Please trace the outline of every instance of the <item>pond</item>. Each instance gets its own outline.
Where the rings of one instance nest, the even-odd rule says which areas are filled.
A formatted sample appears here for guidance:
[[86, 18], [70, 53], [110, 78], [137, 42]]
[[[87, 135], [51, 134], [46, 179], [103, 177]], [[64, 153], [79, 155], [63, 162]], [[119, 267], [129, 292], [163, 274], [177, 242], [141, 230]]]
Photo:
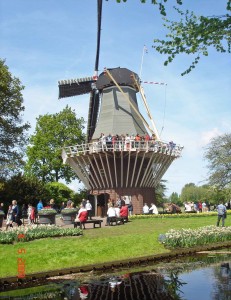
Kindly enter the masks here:
[[227, 249], [222, 251], [199, 254], [190, 257], [180, 258], [173, 261], [144, 265], [134, 268], [118, 269], [107, 273], [94, 272], [68, 275], [61, 277], [56, 277], [48, 279], [46, 285], [4, 292], [0, 293], [0, 299], [11, 299], [18, 300], [35, 299], [40, 300], [44, 299], [65, 300], [99, 300], [118, 300], [172, 300], [231, 300], [231, 252]]

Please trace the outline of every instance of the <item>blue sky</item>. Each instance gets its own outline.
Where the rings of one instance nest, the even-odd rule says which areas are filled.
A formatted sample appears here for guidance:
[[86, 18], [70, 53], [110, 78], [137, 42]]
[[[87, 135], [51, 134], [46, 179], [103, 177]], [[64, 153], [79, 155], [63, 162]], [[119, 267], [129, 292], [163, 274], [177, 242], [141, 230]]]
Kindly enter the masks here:
[[[177, 57], [175, 61], [168, 66], [164, 67], [164, 57], [157, 53], [152, 47], [153, 39], [164, 37], [166, 32], [163, 26], [163, 22], [156, 6], [151, 5], [151, 0], [142, 5], [139, 0], [128, 0], [119, 4], [115, 0], [103, 1], [103, 10], [100, 61], [99, 66], [101, 72], [104, 67], [126, 67], [139, 74], [140, 70], [142, 54], [144, 43], [148, 49], [148, 53], [144, 55], [141, 80], [146, 81], [167, 82], [167, 87], [160, 85], [143, 85], [148, 102], [155, 122], [163, 140], [168, 141], [172, 140], [184, 146], [182, 157], [173, 163], [163, 178], [167, 180], [168, 195], [174, 192], [180, 193], [182, 188], [186, 183], [193, 182], [198, 185], [204, 184], [208, 174], [207, 163], [203, 158], [205, 148], [212, 137], [229, 132], [231, 127], [231, 105], [230, 101], [231, 89], [231, 54], [218, 54], [213, 48], [207, 57], [202, 58], [196, 69], [184, 78], [180, 75], [190, 64], [192, 57], [184, 55]], [[25, 108], [24, 121], [28, 121], [32, 124], [31, 133], [35, 131], [36, 117], [49, 113], [55, 113], [61, 111], [67, 104], [76, 110], [77, 116], [87, 118], [89, 95], [58, 100], [58, 80], [67, 79], [93, 75], [95, 58], [97, 25], [96, 0], [0, 0], [0, 57], [6, 59], [6, 63], [14, 76], [19, 77], [25, 88], [23, 92]], [[225, 10], [226, 0], [207, 0], [195, 1], [185, 0], [182, 9], [186, 8], [208, 16], [224, 14]], [[175, 14], [169, 4], [168, 18], [176, 18]], [[70, 186], [76, 189], [78, 184], [74, 183]], [[176, 1], [169, 0], [170, 4]]]

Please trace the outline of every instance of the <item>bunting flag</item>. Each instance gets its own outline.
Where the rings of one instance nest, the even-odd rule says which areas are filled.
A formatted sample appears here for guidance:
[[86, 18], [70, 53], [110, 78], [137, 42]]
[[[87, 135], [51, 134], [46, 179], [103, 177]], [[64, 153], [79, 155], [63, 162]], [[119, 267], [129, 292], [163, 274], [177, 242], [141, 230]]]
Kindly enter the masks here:
[[167, 85], [167, 83], [160, 82], [146, 81], [142, 81], [142, 83], [151, 84], [165, 85]]

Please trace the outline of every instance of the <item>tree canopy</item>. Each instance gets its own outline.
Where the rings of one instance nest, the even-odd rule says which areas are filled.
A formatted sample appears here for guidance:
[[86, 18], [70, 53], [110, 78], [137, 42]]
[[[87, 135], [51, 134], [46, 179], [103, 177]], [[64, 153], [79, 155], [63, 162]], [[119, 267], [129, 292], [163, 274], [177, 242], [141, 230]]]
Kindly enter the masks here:
[[209, 179], [209, 183], [214, 186], [221, 188], [230, 187], [231, 185], [231, 134], [225, 134], [220, 136], [213, 138], [210, 143], [206, 148], [205, 157], [208, 161], [209, 175], [210, 173]]
[[22, 112], [26, 109], [23, 105], [23, 100], [22, 91], [24, 88], [21, 84], [20, 80], [12, 75], [9, 70], [5, 63], [5, 61], [0, 59], [0, 129], [0, 177], [6, 177], [16, 172], [21, 168], [23, 164], [23, 160], [24, 148], [27, 141], [27, 137], [26, 132], [31, 126], [27, 123], [23, 124], [22, 117]]
[[74, 110], [72, 110], [68, 106], [60, 112], [55, 114], [47, 114], [39, 117], [38, 116], [34, 135], [30, 136], [30, 144], [27, 148], [27, 155], [28, 159], [25, 168], [26, 174], [35, 175], [44, 182], [51, 182], [56, 181], [57, 183], [60, 179], [64, 179], [68, 183], [77, 178], [76, 175], [69, 166], [63, 164], [61, 155], [63, 147], [78, 144], [84, 141], [85, 136], [82, 131], [84, 122], [83, 118], [77, 118]]

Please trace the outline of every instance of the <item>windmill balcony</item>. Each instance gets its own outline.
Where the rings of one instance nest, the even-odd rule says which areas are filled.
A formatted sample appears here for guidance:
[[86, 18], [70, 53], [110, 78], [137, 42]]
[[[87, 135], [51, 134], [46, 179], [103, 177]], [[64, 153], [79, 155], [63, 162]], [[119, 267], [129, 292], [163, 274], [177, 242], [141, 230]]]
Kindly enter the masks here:
[[119, 141], [112, 143], [103, 143], [99, 141], [93, 141], [95, 142], [85, 144], [81, 144], [73, 146], [64, 147], [62, 156], [65, 163], [67, 158], [76, 156], [85, 155], [96, 153], [109, 152], [125, 152], [129, 151], [133, 152], [136, 151], [155, 152], [162, 153], [168, 155], [173, 156], [177, 158], [181, 156], [181, 152], [183, 148], [182, 146], [173, 144], [173, 145], [169, 143], [161, 141], [131, 141], [129, 144], [123, 141]]

